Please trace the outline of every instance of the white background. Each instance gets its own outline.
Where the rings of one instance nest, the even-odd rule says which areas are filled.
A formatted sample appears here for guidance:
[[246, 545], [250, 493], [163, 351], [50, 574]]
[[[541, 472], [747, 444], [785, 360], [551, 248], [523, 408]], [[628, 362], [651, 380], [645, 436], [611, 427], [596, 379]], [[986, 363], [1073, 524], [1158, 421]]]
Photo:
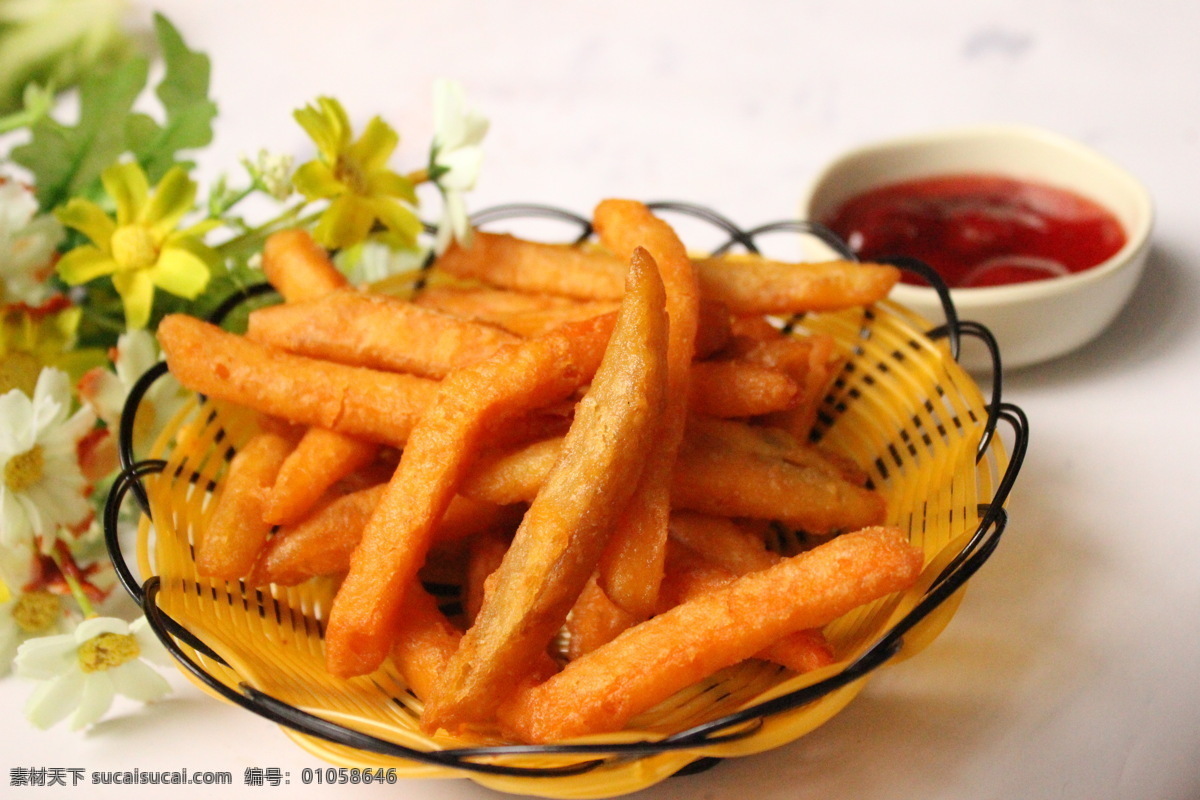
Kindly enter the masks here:
[[[718, 208], [745, 225], [794, 215], [803, 187], [824, 163], [846, 148], [883, 137], [968, 122], [1017, 122], [1043, 126], [1088, 143], [1145, 181], [1157, 205], [1157, 226], [1146, 276], [1122, 317], [1096, 342], [1061, 360], [1006, 376], [1005, 394], [1032, 418], [1032, 446], [1010, 507], [1012, 522], [998, 551], [973, 582], [964, 606], [942, 638], [917, 658], [884, 670], [848, 709], [809, 737], [765, 755], [728, 762], [700, 776], [673, 779], [643, 793], [653, 798], [1052, 798], [1192, 800], [1200, 795], [1200, 545], [1195, 468], [1200, 439], [1193, 398], [1200, 386], [1200, 330], [1196, 323], [1200, 256], [1200, 6], [1175, 0], [1132, 2], [1034, 1], [806, 2], [388, 2], [365, 0], [162, 0], [159, 4], [191, 44], [213, 56], [213, 87], [221, 108], [216, 143], [198, 158], [206, 180], [262, 147], [307, 158], [312, 149], [290, 113], [322, 93], [338, 96], [358, 123], [380, 113], [405, 135], [394, 165], [403, 170], [422, 167], [431, 129], [430, 84], [435, 77], [457, 77], [492, 123], [483, 175], [471, 207], [514, 201], [543, 201], [586, 213], [603, 196], [691, 200]], [[5, 797], [160, 797], [154, 786], [103, 790], [8, 788], [13, 767], [232, 771], [235, 787], [172, 790], [170, 797], [316, 797], [331, 789], [298, 786], [302, 767], [321, 767], [269, 723], [205, 697], [176, 677], [177, 694], [149, 708], [125, 706], [86, 734], [34, 731], [20, 716], [29, 687], [11, 678], [0, 684], [0, 783]], [[466, 781], [411, 781], [397, 787], [339, 787], [338, 796], [484, 798], [495, 794]], [[287, 788], [241, 786], [245, 767], [281, 767], [293, 780]], [[138, 3], [133, 16], [147, 25], [150, 3]]]

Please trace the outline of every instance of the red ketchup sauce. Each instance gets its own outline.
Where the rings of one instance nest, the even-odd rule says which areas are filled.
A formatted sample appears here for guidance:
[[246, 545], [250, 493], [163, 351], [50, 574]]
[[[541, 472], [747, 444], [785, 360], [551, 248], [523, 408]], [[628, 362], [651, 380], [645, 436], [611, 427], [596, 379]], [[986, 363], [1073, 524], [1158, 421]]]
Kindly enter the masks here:
[[[1000, 176], [971, 174], [939, 176], [884, 186], [854, 197], [823, 222], [846, 241], [862, 260], [876, 260], [892, 256], [916, 257], [933, 267], [952, 288], [994, 286], [1052, 278], [1085, 270], [1107, 260], [1126, 243], [1125, 231], [1112, 213], [1094, 202], [1065, 190]], [[906, 274], [904, 281], [921, 285], [925, 281]]]

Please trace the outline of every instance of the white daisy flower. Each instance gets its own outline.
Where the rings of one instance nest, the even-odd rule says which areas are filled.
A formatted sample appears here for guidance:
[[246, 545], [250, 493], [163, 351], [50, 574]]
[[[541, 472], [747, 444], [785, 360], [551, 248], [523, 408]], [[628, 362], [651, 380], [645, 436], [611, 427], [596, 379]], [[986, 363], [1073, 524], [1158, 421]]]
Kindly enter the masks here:
[[87, 519], [93, 509], [85, 496], [87, 482], [78, 463], [77, 443], [94, 427], [95, 414], [86, 407], [69, 416], [71, 398], [69, 378], [63, 371], [47, 367], [40, 372], [32, 400], [20, 390], [10, 390], [0, 398], [0, 547], [30, 547], [38, 536], [43, 549], [48, 551], [57, 537], [60, 526], [77, 526]]
[[120, 695], [147, 703], [170, 693], [170, 684], [142, 659], [167, 663], [168, 656], [142, 616], [131, 624], [117, 618], [98, 617], [82, 621], [72, 633], [31, 639], [20, 646], [15, 662], [16, 675], [43, 682], [35, 690], [26, 707], [26, 715], [35, 726], [45, 729], [68, 717], [71, 730], [78, 730], [97, 721], [108, 711], [115, 696]]
[[466, 109], [463, 87], [457, 82], [439, 79], [434, 86], [434, 132], [430, 160], [430, 176], [441, 192], [443, 199], [443, 215], [437, 230], [435, 250], [439, 254], [445, 251], [453, 239], [469, 246], [472, 232], [463, 195], [474, 187], [479, 174], [483, 156], [482, 141], [488, 129], [488, 120], [473, 110]]
[[52, 214], [36, 215], [38, 207], [32, 192], [17, 182], [0, 178], [0, 300], [10, 303], [22, 302], [35, 307], [45, 301], [51, 292], [46, 280], [52, 267], [52, 258], [64, 235], [63, 227]]
[[[126, 400], [133, 387], [143, 374], [162, 359], [154, 334], [144, 329], [135, 329], [121, 335], [109, 354], [115, 372], [99, 366], [84, 374], [78, 385], [79, 395], [103, 422], [116, 434]], [[165, 426], [188, 400], [189, 395], [169, 372], [155, 380], [140, 402], [134, 422], [134, 449], [149, 447]]]
[[0, 548], [0, 676], [7, 675], [20, 644], [30, 637], [62, 633], [67, 617], [67, 607], [58, 596], [43, 590], [24, 591], [33, 582], [35, 554], [29, 548]]

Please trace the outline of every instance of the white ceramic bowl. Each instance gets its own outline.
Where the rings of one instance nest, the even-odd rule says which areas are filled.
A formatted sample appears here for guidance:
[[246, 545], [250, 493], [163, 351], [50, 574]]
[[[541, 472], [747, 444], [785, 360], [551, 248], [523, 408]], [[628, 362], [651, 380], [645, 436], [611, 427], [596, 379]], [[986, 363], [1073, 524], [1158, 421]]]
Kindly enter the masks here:
[[[1143, 271], [1153, 220], [1152, 202], [1145, 187], [1125, 171], [1088, 147], [1056, 134], [1024, 126], [987, 126], [934, 132], [872, 144], [847, 153], [822, 170], [800, 205], [802, 218], [820, 221], [853, 196], [880, 185], [942, 174], [991, 173], [1048, 184], [1086, 196], [1112, 211], [1125, 229], [1127, 242], [1115, 255], [1093, 268], [1066, 276], [999, 287], [959, 288], [950, 291], [961, 320], [974, 320], [988, 327], [998, 340], [1005, 369], [1026, 366], [1066, 354], [1096, 337], [1121, 311]], [[944, 320], [936, 292], [927, 287], [899, 284], [890, 296], [935, 323]], [[961, 362], [971, 370], [985, 367], [982, 350], [966, 349]]]

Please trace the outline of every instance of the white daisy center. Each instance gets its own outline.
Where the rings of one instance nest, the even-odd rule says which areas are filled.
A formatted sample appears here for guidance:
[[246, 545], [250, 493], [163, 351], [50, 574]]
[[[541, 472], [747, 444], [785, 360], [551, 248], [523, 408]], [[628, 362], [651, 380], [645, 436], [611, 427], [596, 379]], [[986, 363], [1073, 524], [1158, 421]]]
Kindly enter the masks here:
[[100, 634], [90, 639], [78, 647], [77, 654], [81, 670], [88, 673], [115, 668], [136, 659], [140, 653], [140, 648], [134, 636], [127, 634], [118, 634], [109, 632]]
[[27, 634], [38, 634], [48, 631], [59, 618], [61, 611], [61, 601], [59, 597], [47, 591], [39, 590], [22, 594], [12, 608], [11, 615], [18, 627]]
[[132, 224], [119, 227], [111, 236], [112, 257], [121, 268], [129, 270], [145, 269], [154, 265], [159, 258], [159, 250], [152, 232], [145, 225]]
[[25, 491], [39, 482], [44, 477], [45, 457], [41, 445], [35, 445], [32, 449], [11, 457], [4, 468], [4, 484], [12, 492], [18, 494]]

